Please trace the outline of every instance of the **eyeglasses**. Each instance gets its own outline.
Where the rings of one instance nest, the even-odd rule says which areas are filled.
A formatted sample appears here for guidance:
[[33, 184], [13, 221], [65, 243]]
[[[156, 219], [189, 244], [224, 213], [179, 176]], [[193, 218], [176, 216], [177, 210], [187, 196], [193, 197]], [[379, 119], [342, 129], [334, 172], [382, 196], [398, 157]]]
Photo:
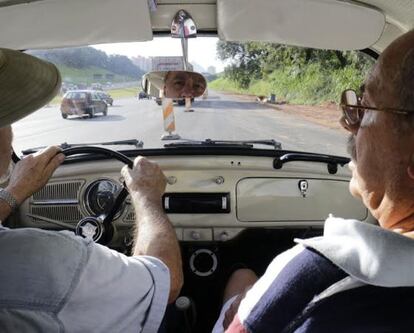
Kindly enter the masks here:
[[346, 123], [342, 125], [347, 129], [353, 129], [359, 127], [363, 118], [365, 110], [382, 111], [397, 114], [403, 115], [414, 114], [414, 111], [404, 110], [405, 109], [385, 108], [380, 108], [382, 109], [367, 106], [363, 106], [361, 102], [363, 98], [357, 94], [355, 90], [349, 89], [342, 92], [340, 106], [342, 110], [343, 114], [343, 121]]

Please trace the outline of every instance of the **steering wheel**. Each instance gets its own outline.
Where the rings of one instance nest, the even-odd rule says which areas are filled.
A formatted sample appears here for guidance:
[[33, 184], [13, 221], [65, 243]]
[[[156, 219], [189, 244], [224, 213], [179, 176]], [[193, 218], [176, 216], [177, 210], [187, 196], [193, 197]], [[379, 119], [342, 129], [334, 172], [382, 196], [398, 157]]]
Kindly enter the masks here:
[[[114, 228], [112, 223], [113, 219], [128, 195], [128, 191], [124, 183], [121, 191], [120, 191], [113, 204], [106, 213], [96, 217], [92, 216], [85, 217], [79, 221], [75, 229], [75, 234], [82, 236], [82, 237], [91, 239], [95, 242], [102, 244], [107, 244], [111, 241], [114, 234]], [[122, 162], [132, 169], [133, 165], [133, 161], [123, 154], [103, 147], [85, 146], [83, 147], [75, 147], [62, 150], [62, 152], [65, 156], [69, 156], [81, 154], [96, 154], [108, 156]]]

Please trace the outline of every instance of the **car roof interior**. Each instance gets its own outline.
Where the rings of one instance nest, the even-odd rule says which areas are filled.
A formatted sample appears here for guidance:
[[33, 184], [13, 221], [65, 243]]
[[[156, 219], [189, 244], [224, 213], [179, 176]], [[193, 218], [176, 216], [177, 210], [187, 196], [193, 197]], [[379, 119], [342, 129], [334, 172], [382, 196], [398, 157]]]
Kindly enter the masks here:
[[[185, 9], [192, 15], [196, 23], [199, 34], [216, 34], [222, 39], [230, 41], [255, 40], [318, 48], [335, 49], [357, 49], [370, 48], [380, 53], [390, 42], [413, 27], [414, 15], [414, 2], [403, 0], [366, 0], [362, 1], [312, 0], [254, 0], [128, 0], [0, 0], [0, 30], [1, 46], [14, 49], [31, 49], [73, 46], [114, 42], [145, 41], [153, 39], [154, 35], [169, 33], [173, 16], [180, 9]], [[110, 24], [101, 17], [111, 17]]]

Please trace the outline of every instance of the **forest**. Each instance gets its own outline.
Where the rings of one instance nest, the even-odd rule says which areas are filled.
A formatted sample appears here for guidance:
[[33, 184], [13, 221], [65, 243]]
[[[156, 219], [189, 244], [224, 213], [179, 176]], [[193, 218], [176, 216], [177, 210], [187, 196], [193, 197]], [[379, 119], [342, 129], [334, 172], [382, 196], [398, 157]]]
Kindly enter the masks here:
[[30, 51], [29, 53], [40, 58], [50, 61], [58, 66], [61, 65], [72, 68], [83, 69], [93, 67], [101, 68], [116, 74], [126, 76], [137, 79], [144, 73], [135, 65], [132, 62], [127, 56], [119, 55], [108, 55], [104, 52], [91, 47], [77, 47], [75, 48], [65, 48], [50, 50], [40, 50]]

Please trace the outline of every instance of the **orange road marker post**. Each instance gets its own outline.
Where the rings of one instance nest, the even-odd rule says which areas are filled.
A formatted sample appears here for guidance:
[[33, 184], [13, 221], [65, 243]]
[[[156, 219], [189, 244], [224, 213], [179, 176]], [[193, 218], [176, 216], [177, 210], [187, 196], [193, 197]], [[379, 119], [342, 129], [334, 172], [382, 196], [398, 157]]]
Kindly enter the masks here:
[[161, 140], [177, 140], [181, 139], [180, 135], [176, 134], [178, 133], [173, 133], [176, 129], [175, 124], [175, 120], [173, 104], [173, 100], [169, 98], [163, 98], [162, 101], [163, 120], [164, 122], [164, 130], [169, 133], [161, 136]]

